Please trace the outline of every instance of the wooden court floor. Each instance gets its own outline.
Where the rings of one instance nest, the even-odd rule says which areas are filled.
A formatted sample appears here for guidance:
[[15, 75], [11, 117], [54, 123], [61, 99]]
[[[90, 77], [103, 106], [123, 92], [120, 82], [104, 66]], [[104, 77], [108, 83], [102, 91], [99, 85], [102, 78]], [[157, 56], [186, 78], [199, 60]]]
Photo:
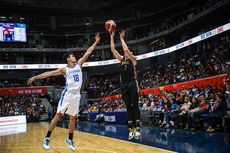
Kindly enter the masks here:
[[[0, 137], [0, 153], [67, 153], [72, 152], [65, 143], [64, 141], [68, 135], [68, 129], [56, 127], [52, 134], [51, 141], [50, 145], [51, 149], [47, 151], [43, 149], [42, 144], [43, 146], [43, 139], [46, 134], [48, 124], [44, 123], [31, 123], [27, 125], [27, 131], [23, 133], [13, 134]], [[75, 146], [76, 150], [75, 152], [80, 153], [170, 153], [173, 151], [169, 151], [161, 149], [143, 145], [130, 142], [121, 140], [92, 134], [76, 131], [74, 137]]]

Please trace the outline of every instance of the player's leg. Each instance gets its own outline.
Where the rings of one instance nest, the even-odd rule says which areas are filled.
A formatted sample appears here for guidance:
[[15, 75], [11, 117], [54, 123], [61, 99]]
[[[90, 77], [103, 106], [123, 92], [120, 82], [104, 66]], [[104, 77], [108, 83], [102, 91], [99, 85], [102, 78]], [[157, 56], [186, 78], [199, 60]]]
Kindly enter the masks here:
[[[74, 133], [76, 122], [76, 116], [69, 115], [69, 133], [72, 134]], [[69, 139], [72, 140], [73, 140], [73, 135], [69, 136]]]
[[50, 149], [49, 143], [50, 141], [50, 137], [52, 132], [56, 126], [57, 122], [59, 121], [62, 116], [62, 114], [60, 113], [56, 113], [55, 117], [53, 118], [48, 128], [47, 134], [45, 138], [44, 139], [43, 148], [47, 150]]
[[73, 94], [72, 96], [71, 94], [71, 101], [69, 105], [68, 106], [68, 111], [67, 109], [66, 114], [69, 114], [69, 136], [65, 141], [69, 146], [70, 149], [74, 151], [75, 151], [75, 147], [73, 139], [74, 132], [76, 124], [76, 116], [79, 112], [80, 98], [81, 97], [77, 97], [77, 94]]
[[60, 119], [67, 109], [67, 106], [68, 102], [67, 104], [68, 97], [68, 93], [66, 89], [65, 88], [62, 92], [61, 98], [60, 98], [57, 110], [57, 112], [51, 122], [48, 128], [48, 131], [46, 137], [44, 139], [43, 148], [47, 150], [50, 149], [49, 143], [50, 141], [50, 137], [52, 132], [56, 126], [57, 123]]
[[[63, 115], [62, 113], [56, 113], [55, 117], [54, 117], [50, 123], [49, 127], [48, 128], [48, 133], [49, 131], [52, 132], [56, 126], [57, 123]], [[51, 136], [49, 135], [48, 135], [49, 137]]]
[[129, 91], [125, 91], [127, 92], [122, 93], [122, 98], [126, 105], [127, 112], [128, 118], [128, 128], [129, 134], [128, 138], [129, 140], [133, 138], [134, 134], [133, 136], [133, 130], [134, 126], [133, 124], [133, 120], [132, 115], [133, 117], [132, 107], [130, 99], [130, 95]]
[[69, 136], [65, 141], [69, 146], [70, 149], [74, 151], [75, 151], [75, 148], [73, 140], [73, 136], [75, 128], [76, 122], [76, 117], [71, 115], [69, 115]]
[[138, 104], [138, 97], [139, 99], [138, 90], [136, 84], [135, 84], [131, 87], [130, 92], [131, 97], [130, 95], [132, 105], [133, 107], [132, 106], [133, 117], [132, 115], [135, 124], [134, 127], [135, 127], [134, 132], [134, 137], [135, 139], [139, 139], [140, 137], [140, 112]]

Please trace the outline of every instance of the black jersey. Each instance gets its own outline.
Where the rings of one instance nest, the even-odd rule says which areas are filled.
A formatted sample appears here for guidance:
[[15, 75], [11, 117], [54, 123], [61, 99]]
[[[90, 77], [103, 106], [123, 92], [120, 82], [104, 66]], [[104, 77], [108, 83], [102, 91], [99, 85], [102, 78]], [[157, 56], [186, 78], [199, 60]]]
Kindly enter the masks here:
[[133, 64], [131, 60], [124, 57], [123, 57], [121, 61], [121, 83], [124, 84], [128, 84], [133, 81], [136, 80], [137, 80], [136, 66]]

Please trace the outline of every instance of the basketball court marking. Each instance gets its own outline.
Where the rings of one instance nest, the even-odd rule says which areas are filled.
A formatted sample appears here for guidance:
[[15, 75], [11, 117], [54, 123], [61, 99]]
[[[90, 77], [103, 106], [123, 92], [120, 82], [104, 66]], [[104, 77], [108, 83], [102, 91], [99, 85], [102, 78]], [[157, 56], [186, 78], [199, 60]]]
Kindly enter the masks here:
[[[103, 152], [112, 153], [116, 153], [118, 152], [112, 151], [99, 149], [95, 149], [85, 148], [80, 148], [76, 147], [76, 151], [79, 150], [85, 150], [94, 151]], [[6, 148], [3, 150], [11, 150], [14, 149], [12, 150], [16, 149], [14, 150], [21, 149], [41, 149], [41, 147], [12, 147], [10, 148]], [[56, 150], [54, 149], [70, 149], [67, 147], [51, 147], [50, 150], [52, 149]]]

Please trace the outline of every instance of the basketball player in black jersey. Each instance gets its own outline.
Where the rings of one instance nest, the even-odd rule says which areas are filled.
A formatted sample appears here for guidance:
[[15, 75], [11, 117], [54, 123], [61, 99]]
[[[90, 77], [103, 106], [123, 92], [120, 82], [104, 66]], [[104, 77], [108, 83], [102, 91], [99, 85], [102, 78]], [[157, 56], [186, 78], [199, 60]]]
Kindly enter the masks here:
[[124, 53], [124, 56], [122, 56], [116, 51], [114, 43], [114, 37], [115, 33], [113, 32], [110, 34], [110, 38], [111, 50], [116, 59], [118, 59], [121, 63], [121, 69], [120, 73], [121, 83], [121, 90], [122, 98], [126, 105], [128, 116], [128, 124], [129, 136], [129, 140], [133, 138], [138, 139], [140, 138], [140, 111], [138, 106], [138, 102], [139, 94], [138, 96], [139, 91], [137, 79], [136, 67], [137, 63], [136, 58], [133, 54], [128, 48], [124, 39], [125, 35], [125, 31], [123, 29], [120, 33], [120, 39]]

